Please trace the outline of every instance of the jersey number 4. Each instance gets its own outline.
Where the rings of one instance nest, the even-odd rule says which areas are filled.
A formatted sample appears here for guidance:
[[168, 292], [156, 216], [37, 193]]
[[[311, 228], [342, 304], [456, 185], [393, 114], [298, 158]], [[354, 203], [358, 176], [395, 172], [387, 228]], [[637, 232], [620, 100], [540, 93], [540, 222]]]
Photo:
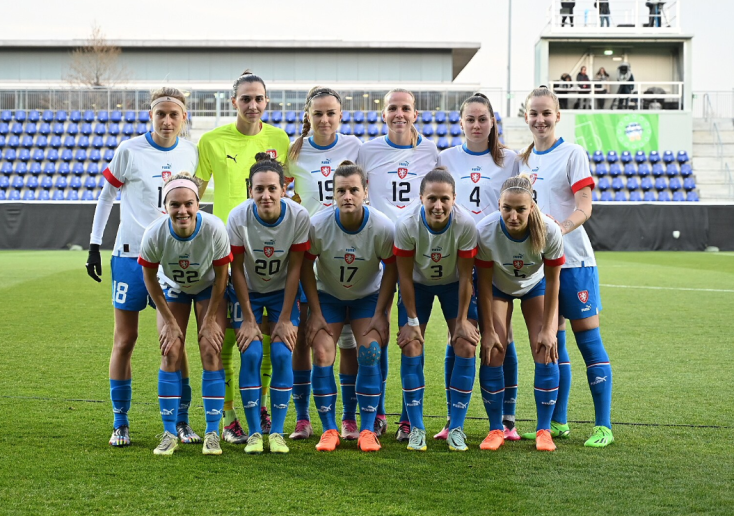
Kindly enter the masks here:
[[472, 191], [469, 197], [470, 202], [471, 202], [475, 203], [478, 208], [480, 205], [480, 187], [476, 185]]

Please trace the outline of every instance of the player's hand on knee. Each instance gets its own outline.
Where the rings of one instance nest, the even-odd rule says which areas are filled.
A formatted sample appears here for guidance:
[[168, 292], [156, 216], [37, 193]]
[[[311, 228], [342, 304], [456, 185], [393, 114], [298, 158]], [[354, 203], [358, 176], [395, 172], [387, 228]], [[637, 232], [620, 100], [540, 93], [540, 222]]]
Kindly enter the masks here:
[[380, 336], [382, 344], [387, 343], [389, 339], [389, 322], [385, 314], [376, 314], [372, 318], [368, 326], [364, 332], [363, 331], [363, 336], [365, 336], [372, 331], [376, 331]]
[[278, 321], [273, 330], [271, 337], [271, 342], [282, 341], [292, 352], [295, 347], [297, 336], [297, 330], [290, 320]]
[[90, 244], [90, 247], [87, 261], [85, 265], [88, 275], [97, 282], [101, 282], [102, 268], [100, 250], [100, 244]]
[[480, 335], [475, 323], [474, 325], [468, 319], [459, 320], [457, 319], [452, 338], [452, 343], [455, 343], [457, 339], [461, 338], [476, 346], [476, 345], [480, 344]]
[[323, 316], [311, 314], [309, 317], [306, 327], [306, 342], [309, 347], [313, 347], [314, 341], [319, 331], [325, 331], [329, 336], [333, 337], [333, 334]]
[[422, 345], [424, 343], [424, 339], [421, 331], [419, 326], [411, 326], [407, 324], [401, 327], [399, 332], [397, 341], [398, 345], [401, 349], [412, 342], [416, 341]]
[[221, 353], [222, 346], [224, 338], [224, 334], [222, 330], [216, 322], [217, 321], [209, 321], [205, 320], [198, 334], [199, 342], [201, 343], [205, 342], [213, 348], [217, 353]]
[[184, 336], [177, 323], [174, 321], [170, 323], [165, 323], [161, 329], [159, 336], [160, 349], [163, 356], [167, 356], [173, 347], [180, 344], [183, 345], [184, 341]]
[[492, 330], [485, 330], [481, 336], [481, 349], [480, 354], [482, 362], [482, 365], [489, 366], [492, 358], [493, 349], [497, 353], [503, 353], [505, 350], [505, 345], [499, 338], [496, 332]]
[[537, 343], [535, 347], [535, 355], [541, 359], [547, 365], [551, 363], [557, 363], [558, 359], [557, 339], [555, 333], [550, 330], [543, 330], [538, 334]]
[[244, 353], [252, 342], [257, 340], [262, 341], [262, 333], [257, 323], [249, 323], [244, 321], [237, 331], [236, 336], [237, 344], [240, 352]]

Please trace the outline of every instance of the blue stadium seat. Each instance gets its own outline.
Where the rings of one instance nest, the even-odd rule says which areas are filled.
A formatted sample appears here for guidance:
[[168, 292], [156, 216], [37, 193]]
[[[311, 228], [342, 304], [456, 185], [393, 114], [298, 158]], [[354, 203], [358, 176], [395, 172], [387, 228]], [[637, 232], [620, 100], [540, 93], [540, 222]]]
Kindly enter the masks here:
[[43, 122], [47, 123], [51, 123], [54, 119], [54, 112], [50, 110], [44, 110], [42, 117]]
[[[112, 161], [114, 154], [114, 150], [110, 149], [106, 149], [105, 152], [103, 156], [103, 161], [108, 162]], [[106, 164], [103, 168], [103, 169], [106, 168]]]
[[58, 201], [64, 200], [64, 194], [63, 190], [56, 190], [53, 195], [51, 200]]
[[436, 128], [436, 134], [438, 137], [442, 137], [447, 135], [448, 133], [448, 129], [446, 125], [447, 124], [438, 124]]
[[643, 198], [641, 192], [638, 190], [634, 190], [630, 192], [629, 201], [633, 201], [638, 202], [642, 201]]
[[48, 143], [48, 139], [46, 136], [42, 135], [36, 138], [36, 142], [35, 143], [36, 147], [40, 148], [42, 149], [47, 147]]
[[95, 200], [95, 196], [93, 191], [89, 189], [88, 189], [83, 192], [83, 194], [81, 200], [84, 201], [93, 201]]
[[380, 119], [377, 111], [369, 111], [366, 118], [368, 123], [372, 124], [377, 123]]
[[84, 187], [88, 189], [92, 189], [96, 188], [96, 182], [94, 178], [92, 177], [87, 177], [85, 181], [84, 182]]
[[653, 150], [654, 151], [651, 151], [648, 157], [648, 160], [650, 164], [655, 164], [660, 162], [660, 156], [658, 152]]
[[85, 110], [82, 117], [83, 121], [89, 124], [94, 121], [95, 118], [95, 114], [93, 110]]
[[608, 173], [608, 171], [607, 167], [605, 163], [601, 162], [596, 165], [595, 173], [598, 177], [602, 177]]
[[30, 174], [26, 180], [26, 188], [32, 189], [34, 190], [39, 187], [39, 182], [37, 177]]
[[657, 198], [652, 190], [648, 190], [644, 192], [643, 199], [645, 202], [656, 201], [657, 201]]
[[21, 146], [25, 148], [25, 149], [29, 149], [33, 147], [34, 146], [34, 142], [32, 137], [27, 135], [22, 137], [21, 142]]
[[75, 136], [79, 133], [79, 128], [78, 124], [74, 123], [69, 123], [66, 128], [66, 132], [68, 135]]
[[640, 182], [640, 187], [644, 192], [651, 190], [654, 186], [652, 179], [649, 177], [643, 177], [641, 181]]
[[607, 190], [611, 187], [609, 180], [605, 177], [601, 177], [598, 182], [597, 184], [597, 188], [602, 192]]
[[618, 202], [622, 201], [626, 201], [628, 200], [626, 195], [625, 192], [620, 190], [615, 193], [614, 197], [614, 201], [618, 201]]
[[273, 111], [272, 110], [270, 119], [272, 124], [278, 124], [282, 122], [283, 120], [283, 115], [282, 111]]
[[617, 177], [612, 180], [611, 185], [612, 189], [615, 191], [619, 191], [624, 189], [625, 188], [625, 184], [623, 180], [619, 177]]
[[109, 117], [109, 121], [116, 123], [120, 123], [122, 120], [122, 112], [118, 110], [115, 110], [111, 112]]
[[437, 146], [439, 150], [444, 150], [448, 148], [449, 146], [449, 141], [447, 137], [443, 136], [442, 136], [438, 138]]
[[602, 151], [598, 150], [596, 150], [593, 154], [591, 160], [595, 163], [602, 163], [604, 160], [604, 155]]
[[9, 162], [4, 162], [0, 168], [0, 173], [7, 175], [12, 174], [12, 164]]
[[82, 187], [82, 182], [80, 177], [76, 176], [72, 177], [69, 183], [69, 186], [73, 189], [77, 190]]
[[97, 112], [97, 120], [102, 123], [107, 123], [110, 119], [109, 113], [105, 110], [102, 110]]
[[64, 141], [63, 146], [67, 149], [71, 149], [75, 147], [76, 145], [76, 141], [74, 137], [69, 135], [64, 138]]
[[0, 114], [0, 121], [4, 122], [5, 123], [9, 123], [12, 119], [12, 115], [11, 111], [7, 110], [3, 110]]
[[139, 122], [136, 127], [135, 132], [138, 135], [142, 135], [148, 132], [148, 127], [145, 123]]
[[612, 150], [611, 150], [607, 152], [606, 161], [609, 163], [617, 163], [619, 159], [619, 157], [616, 151]]
[[18, 159], [23, 162], [28, 162], [30, 159], [30, 151], [26, 148], [22, 148], [18, 153]]
[[642, 177], [646, 177], [650, 175], [650, 168], [648, 164], [647, 163], [643, 163], [639, 165], [638, 170], [638, 176]]
[[288, 136], [294, 136], [296, 133], [296, 127], [294, 123], [287, 123], [285, 127], [285, 131]]
[[129, 110], [125, 112], [124, 121], [130, 124], [133, 123], [136, 119], [136, 115], [134, 111]]
[[386, 124], [382, 124], [381, 129], [381, 135], [387, 135], [388, 133], [388, 129]]
[[453, 137], [451, 141], [451, 145], [452, 147], [459, 146], [463, 145], [463, 141], [461, 137]]
[[54, 135], [61, 136], [65, 133], [65, 127], [63, 123], [56, 122], [53, 126], [52, 131]]
[[77, 201], [79, 200], [78, 191], [74, 189], [72, 189], [67, 193], [66, 198], [66, 200], [73, 201]]
[[697, 202], [699, 201], [699, 197], [696, 191], [691, 191], [686, 194], [686, 201], [689, 202]]
[[98, 163], [91, 162], [87, 166], [86, 172], [91, 176], [95, 176], [99, 174], [100, 172]]
[[339, 133], [346, 135], [351, 135], [352, 133], [352, 129], [351, 125], [344, 123], [340, 125]]
[[626, 186], [627, 190], [631, 191], [636, 190], [640, 188], [640, 184], [638, 179], [635, 177], [630, 177], [627, 181]]
[[93, 130], [91, 124], [89, 123], [83, 123], [81, 127], [80, 131], [82, 135], [87, 136], [91, 135]]
[[351, 121], [351, 112], [347, 111], [343, 111], [342, 113], [342, 117], [341, 122], [344, 123], [350, 123]]
[[691, 177], [686, 177], [683, 181], [683, 189], [687, 191], [688, 192], [696, 189], [696, 184], [693, 178]]
[[120, 133], [120, 128], [119, 124], [115, 123], [108, 125], [108, 134], [114, 136], [118, 136]]
[[421, 120], [423, 124], [430, 124], [433, 120], [433, 114], [429, 111], [423, 111], [421, 115]]
[[460, 120], [460, 113], [457, 111], [450, 111], [448, 119], [451, 124], [457, 124]]
[[501, 125], [497, 125], [498, 134], [499, 136], [503, 135], [503, 126]]
[[2, 135], [0, 135], [0, 148], [4, 147], [6, 143], [6, 137]]
[[29, 169], [29, 173], [36, 176], [40, 174], [42, 170], [41, 165], [39, 162], [33, 162], [32, 164], [31, 162]]
[[361, 138], [365, 135], [366, 131], [364, 124], [355, 124], [353, 130], [353, 134], [356, 136]]
[[607, 190], [603, 191], [602, 190], [600, 197], [600, 201], [613, 201], [613, 197], [611, 191]]
[[95, 136], [92, 141], [92, 147], [95, 149], [100, 149], [104, 147], [104, 140], [102, 136]]
[[635, 153], [635, 162], [639, 164], [645, 163], [647, 161], [647, 157], [644, 151], [640, 150]]
[[27, 173], [28, 171], [28, 166], [26, 162], [19, 161], [17, 162], [16, 162], [14, 166], [14, 170], [15, 174], [19, 175], [23, 175]]
[[450, 135], [453, 137], [459, 137], [462, 135], [462, 131], [460, 125], [458, 124], [452, 124], [450, 128]]
[[97, 123], [94, 129], [94, 134], [98, 136], [103, 136], [106, 132], [106, 128], [105, 124], [99, 123]]
[[664, 175], [665, 171], [665, 170], [662, 164], [658, 163], [657, 163], [652, 166], [652, 173], [653, 177], [660, 177]]
[[83, 163], [77, 162], [72, 165], [72, 173], [77, 176], [80, 176], [84, 174], [84, 168]]
[[68, 149], [63, 149], [60, 156], [61, 160], [67, 163], [71, 162], [73, 158], [73, 154], [72, 150], [67, 148]]
[[31, 190], [26, 190], [23, 195], [22, 200], [27, 201], [32, 201], [36, 199], [35, 191]]
[[90, 142], [88, 137], [86, 136], [81, 136], [77, 142], [77, 147], [81, 149], [86, 149], [90, 146]]
[[621, 175], [622, 171], [618, 163], [612, 163], [609, 167], [609, 174], [612, 178], [617, 177]]
[[683, 192], [681, 191], [673, 191], [672, 201], [677, 202], [681, 202], [685, 201], [685, 196]]
[[43, 122], [45, 123], [40, 124], [38, 131], [38, 133], [44, 136], [47, 136], [51, 134], [51, 125], [48, 123]]
[[0, 201], [8, 200], [7, 199], [6, 192], [4, 190], [0, 190]]
[[675, 157], [672, 151], [666, 150], [663, 154], [663, 160], [665, 164], [673, 163], [675, 161]]
[[659, 191], [665, 190], [668, 186], [666, 180], [662, 177], [658, 177], [655, 181], [655, 189]]
[[38, 193], [38, 200], [45, 201], [50, 200], [50, 194], [48, 190], [43, 190]]
[[659, 192], [657, 200], [661, 202], [669, 202], [672, 200], [671, 197], [670, 192], [666, 190], [664, 190]]
[[13, 190], [12, 189], [10, 193], [7, 198], [7, 199], [13, 201], [17, 201], [21, 200], [21, 197], [20, 190], [16, 189]]
[[150, 116], [149, 111], [148, 111], [143, 110], [138, 113], [138, 122], [145, 124], [149, 123], [150, 121]]
[[127, 123], [123, 126], [122, 133], [126, 136], [130, 136], [134, 134], [134, 127], [131, 123]]
[[96, 164], [97, 163], [101, 160], [101, 154], [98, 148], [94, 148], [90, 151], [88, 159]]
[[666, 165], [665, 175], [666, 174], [669, 178], [677, 176], [679, 172], [678, 166], [673, 162]]
[[103, 188], [105, 183], [107, 182], [105, 177], [101, 175], [97, 183], [97, 187], [99, 188]]
[[365, 119], [365, 117], [364, 112], [360, 111], [355, 111], [353, 114], [353, 121], [356, 123], [364, 123]]
[[5, 136], [10, 132], [10, 129], [8, 124], [6, 123], [0, 123], [0, 135]]
[[59, 165], [57, 172], [61, 175], [64, 176], [68, 175], [70, 172], [70, 167], [69, 163], [65, 162], [61, 162]]
[[425, 124], [422, 129], [422, 134], [427, 137], [431, 137], [433, 136], [435, 132], [433, 126], [430, 124]]
[[445, 123], [447, 119], [447, 114], [443, 111], [437, 111], [434, 116], [434, 119], [436, 123], [443, 124]]
[[15, 149], [13, 148], [7, 148], [4, 153], [4, 158], [8, 161], [13, 161], [16, 159], [17, 153]]
[[679, 164], [687, 163], [689, 160], [688, 153], [684, 150], [678, 151], [676, 160], [680, 163]]
[[10, 186], [10, 182], [9, 178], [5, 175], [0, 175], [0, 189], [6, 189]]
[[14, 118], [17, 122], [23, 122], [26, 120], [27, 116], [25, 110], [16, 110]]
[[111, 135], [109, 137], [108, 135], [106, 142], [106, 146], [111, 149], [115, 149], [118, 145], [118, 142], [116, 137]]
[[503, 122], [502, 121], [502, 118], [499, 112], [495, 111], [494, 113], [496, 122], [499, 123]]
[[44, 176], [41, 181], [41, 187], [47, 190], [52, 188], [53, 186], [53, 179], [49, 176]]
[[11, 133], [17, 136], [21, 135], [23, 132], [23, 125], [20, 123], [15, 122], [11, 127]]
[[23, 188], [23, 184], [24, 185], [22, 176], [15, 175], [17, 176], [13, 176], [11, 182], [11, 186], [14, 188], [19, 189]]
[[28, 114], [28, 121], [31, 122], [39, 122], [41, 117], [40, 116], [40, 112], [37, 110], [31, 110]]
[[368, 126], [368, 135], [372, 138], [377, 137], [379, 134], [379, 128], [377, 124], [373, 123]]
[[293, 111], [287, 111], [285, 115], [285, 122], [288, 124], [294, 124], [296, 121], [296, 113]]
[[43, 168], [43, 173], [49, 176], [52, 176], [56, 174], [56, 168], [55, 163], [51, 162], [46, 162], [46, 163]]
[[81, 120], [81, 112], [78, 110], [73, 110], [72, 112], [71, 110], [69, 117], [69, 121], [75, 124], [79, 123]]
[[34, 135], [38, 132], [38, 128], [36, 123], [30, 122], [25, 124], [24, 130], [25, 134], [33, 136]]
[[53, 148], [48, 151], [48, 152], [46, 156], [46, 160], [51, 162], [55, 162], [58, 161], [59, 157], [58, 150]]

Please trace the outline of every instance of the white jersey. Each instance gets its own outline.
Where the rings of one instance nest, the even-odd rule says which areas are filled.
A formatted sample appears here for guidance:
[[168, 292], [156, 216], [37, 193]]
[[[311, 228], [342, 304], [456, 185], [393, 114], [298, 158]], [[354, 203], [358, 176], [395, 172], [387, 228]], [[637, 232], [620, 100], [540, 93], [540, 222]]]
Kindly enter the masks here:
[[502, 168], [496, 165], [489, 150], [481, 153], [475, 153], [469, 150], [465, 144], [461, 146], [454, 146], [440, 153], [438, 159], [438, 166], [445, 166], [454, 178], [456, 185], [456, 203], [470, 212], [476, 223], [492, 212], [498, 210], [499, 192], [504, 181], [517, 173], [517, 155], [513, 150], [503, 149], [504, 159]]
[[439, 232], [434, 232], [427, 224], [423, 204], [417, 203], [395, 223], [395, 255], [400, 256], [414, 256], [413, 282], [425, 285], [444, 285], [459, 281], [457, 262], [458, 258], [473, 258], [476, 253], [477, 241], [476, 226], [470, 213], [459, 206], [454, 204], [447, 226]]
[[[189, 141], [178, 138], [176, 144], [169, 148], [160, 147], [153, 140], [150, 132], [121, 143], [103, 174], [112, 187], [121, 189], [120, 223], [116, 239], [113, 255], [125, 257], [138, 257], [144, 232], [151, 223], [166, 213], [162, 201], [162, 191], [165, 181], [171, 176], [183, 171], [189, 171], [193, 176], [198, 163], [198, 154], [196, 146]], [[101, 243], [102, 235], [107, 219], [98, 220], [96, 216], [92, 232], [91, 243]]]
[[158, 277], [161, 283], [188, 294], [194, 295], [199, 293], [212, 285], [215, 279], [214, 266], [226, 265], [231, 262], [232, 258], [227, 232], [221, 220], [214, 216], [205, 212], [199, 211], [196, 217], [196, 227], [193, 234], [187, 238], [180, 237], [173, 230], [170, 218], [160, 218], [152, 223], [146, 230], [143, 237], [138, 262], [146, 268], [159, 268]]
[[342, 300], [355, 300], [379, 292], [382, 276], [381, 260], [388, 264], [394, 262], [393, 247], [393, 237], [394, 225], [387, 217], [378, 211], [365, 206], [363, 223], [356, 231], [350, 232], [343, 227], [339, 220], [339, 210], [320, 212], [312, 218], [309, 237], [311, 248], [306, 255], [307, 259], [316, 260], [317, 289]]
[[326, 208], [333, 208], [334, 204], [333, 196], [334, 180], [333, 173], [342, 161], [347, 160], [356, 162], [359, 150], [362, 144], [356, 136], [336, 134], [336, 140], [330, 145], [321, 147], [314, 143], [313, 137], [304, 139], [297, 161], [288, 163], [286, 176], [295, 179], [295, 191], [300, 198], [300, 204], [306, 208], [311, 216]]
[[[540, 152], [533, 151], [530, 155], [528, 164], [520, 163], [519, 172], [530, 175], [534, 190], [534, 196], [542, 213], [548, 214], [560, 222], [566, 220], [576, 208], [574, 194], [586, 186], [594, 188], [594, 182], [590, 173], [588, 157], [585, 150], [579, 145], [564, 142], [560, 137], [557, 142], [548, 150]], [[566, 259], [564, 269], [584, 266], [597, 266], [591, 243], [582, 225], [575, 230], [563, 236]]]
[[397, 146], [385, 136], [365, 143], [360, 149], [357, 163], [364, 171], [368, 181], [370, 206], [388, 216], [391, 220], [395, 220], [413, 204], [419, 204], [419, 188], [423, 177], [435, 167], [438, 156], [437, 148], [433, 141], [419, 137], [417, 146]]
[[515, 239], [509, 234], [499, 211], [489, 215], [477, 224], [478, 248], [475, 263], [477, 267], [494, 267], [493, 280], [494, 286], [506, 294], [519, 297], [527, 293], [544, 278], [543, 265], [560, 266], [565, 263], [562, 233], [557, 223], [543, 214], [546, 230], [546, 246], [540, 254], [532, 250], [531, 238], [529, 234], [522, 240]]
[[230, 212], [227, 224], [227, 229], [234, 254], [245, 253], [244, 264], [248, 288], [251, 292], [264, 293], [276, 292], [285, 288], [289, 262], [290, 251], [307, 251], [310, 246], [308, 238], [310, 224], [307, 210], [289, 199], [281, 199], [281, 214], [277, 221], [271, 224], [265, 222], [258, 215], [255, 201], [251, 199], [239, 205]]

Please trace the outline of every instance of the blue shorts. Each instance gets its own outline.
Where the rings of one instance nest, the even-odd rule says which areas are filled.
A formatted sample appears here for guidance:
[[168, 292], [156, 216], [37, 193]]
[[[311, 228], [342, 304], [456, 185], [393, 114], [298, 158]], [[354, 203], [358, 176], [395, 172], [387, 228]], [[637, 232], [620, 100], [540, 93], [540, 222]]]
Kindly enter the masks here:
[[172, 302], [189, 304], [210, 299], [212, 291], [212, 286], [208, 287], [197, 294], [190, 294], [174, 288], [168, 285], [161, 284], [166, 301], [170, 303]]
[[[279, 320], [283, 305], [284, 289], [270, 293], [264, 294], [253, 292], [249, 292], [249, 300], [257, 323], [261, 325], [263, 316], [263, 310], [266, 308], [268, 319], [271, 323], [275, 323]], [[228, 285], [226, 296], [229, 301], [229, 311], [231, 315], [231, 324], [234, 329], [239, 329], [243, 319], [241, 307], [236, 295], [234, 288]], [[297, 327], [299, 324], [299, 303], [297, 294], [291, 309], [290, 318], [293, 325]]]
[[138, 263], [136, 258], [130, 257], [126, 257], [112, 256], [111, 261], [112, 294], [113, 306], [118, 309], [129, 311], [141, 311], [145, 309], [147, 305], [156, 308], [147, 291], [144, 281], [142, 266]]
[[531, 288], [528, 292], [521, 296], [515, 296], [507, 294], [500, 290], [494, 285], [492, 285], [492, 292], [494, 298], [510, 301], [517, 299], [523, 301], [544, 295], [546, 286], [545, 277], [543, 277], [536, 285]]
[[[459, 282], [455, 282], [447, 285], [425, 285], [414, 282], [416, 310], [418, 318], [421, 325], [427, 324], [433, 307], [434, 297], [438, 297], [445, 320], [447, 321], [458, 317], [459, 286]], [[407, 324], [407, 313], [403, 304], [401, 295], [398, 296], [398, 318], [399, 328]], [[478, 321], [477, 301], [476, 297], [473, 293], [471, 299], [468, 309], [468, 319]]]
[[371, 319], [374, 315], [378, 296], [378, 292], [360, 299], [352, 300], [341, 300], [324, 292], [320, 291], [318, 293], [322, 313], [327, 323], [344, 323], [358, 319], [369, 318]]
[[568, 320], [579, 320], [597, 315], [602, 309], [599, 286], [598, 270], [596, 266], [590, 267], [561, 268], [560, 276], [559, 313]]

